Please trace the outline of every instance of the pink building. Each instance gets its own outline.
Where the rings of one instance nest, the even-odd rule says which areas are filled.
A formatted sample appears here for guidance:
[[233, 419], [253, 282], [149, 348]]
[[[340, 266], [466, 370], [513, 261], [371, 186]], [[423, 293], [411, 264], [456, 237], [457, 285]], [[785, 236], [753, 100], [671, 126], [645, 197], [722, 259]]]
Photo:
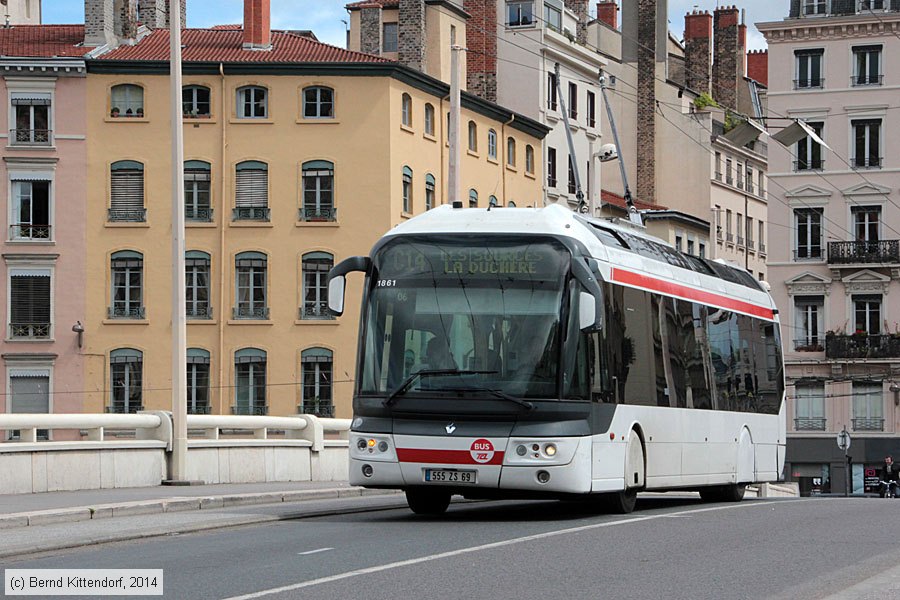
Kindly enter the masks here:
[[0, 275], [6, 293], [0, 294], [0, 312], [6, 320], [0, 349], [4, 394], [0, 399], [0, 411], [17, 413], [30, 412], [81, 413], [84, 361], [91, 359], [80, 352], [81, 336], [78, 332], [85, 308], [84, 219], [86, 200], [86, 70], [81, 43], [84, 38], [83, 25], [16, 25], [0, 29], [0, 120], [8, 124], [0, 132], [4, 141], [0, 166], [1, 188], [5, 206]]

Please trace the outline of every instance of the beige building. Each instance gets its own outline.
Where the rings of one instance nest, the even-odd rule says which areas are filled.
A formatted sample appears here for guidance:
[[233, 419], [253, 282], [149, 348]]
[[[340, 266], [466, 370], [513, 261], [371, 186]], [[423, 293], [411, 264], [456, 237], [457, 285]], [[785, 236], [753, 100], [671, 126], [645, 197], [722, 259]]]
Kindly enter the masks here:
[[41, 0], [4, 0], [0, 5], [0, 18], [3, 24], [14, 25], [41, 25]]

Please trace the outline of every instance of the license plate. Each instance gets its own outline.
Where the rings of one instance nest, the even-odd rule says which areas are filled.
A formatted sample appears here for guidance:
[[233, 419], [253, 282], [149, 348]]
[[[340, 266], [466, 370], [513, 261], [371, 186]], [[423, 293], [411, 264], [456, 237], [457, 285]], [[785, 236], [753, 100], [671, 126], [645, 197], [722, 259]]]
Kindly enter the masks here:
[[424, 469], [424, 479], [426, 482], [447, 483], [475, 484], [477, 479], [476, 475], [477, 471], [473, 470], [459, 470], [437, 469]]

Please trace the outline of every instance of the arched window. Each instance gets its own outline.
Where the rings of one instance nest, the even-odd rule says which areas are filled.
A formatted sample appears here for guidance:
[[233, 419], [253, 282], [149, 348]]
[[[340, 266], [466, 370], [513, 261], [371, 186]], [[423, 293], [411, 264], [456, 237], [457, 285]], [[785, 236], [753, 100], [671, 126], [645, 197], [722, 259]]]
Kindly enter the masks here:
[[236, 117], [240, 119], [263, 119], [268, 117], [268, 90], [260, 86], [245, 86], [237, 89]]
[[492, 159], [497, 159], [497, 134], [495, 130], [491, 129], [488, 132], [488, 157]]
[[111, 163], [110, 188], [110, 207], [108, 213], [108, 220], [112, 222], [144, 222], [146, 218], [146, 210], [144, 206], [144, 165], [138, 161], [124, 160]]
[[334, 317], [327, 311], [328, 291], [328, 273], [334, 265], [334, 258], [332, 254], [324, 252], [312, 252], [302, 255], [302, 292], [303, 304], [301, 310], [301, 319], [331, 319]]
[[526, 145], [525, 160], [525, 165], [526, 173], [534, 174], [534, 148], [530, 145]]
[[412, 127], [412, 100], [410, 95], [406, 93], [402, 94], [402, 124], [408, 127]]
[[184, 118], [207, 118], [211, 115], [210, 90], [208, 87], [197, 85], [183, 86], [182, 94], [183, 114]]
[[424, 110], [424, 122], [425, 132], [427, 135], [434, 136], [435, 134], [435, 126], [434, 119], [435, 113], [433, 104], [427, 103], [426, 102]]
[[268, 408], [266, 404], [266, 378], [267, 356], [265, 351], [255, 348], [244, 348], [235, 352], [235, 403], [232, 407], [232, 413], [240, 415], [264, 415], [268, 413]]
[[402, 209], [404, 213], [412, 213], [412, 183], [413, 171], [407, 166], [403, 166], [402, 185]]
[[470, 189], [469, 194], [469, 208], [477, 208], [478, 204], [478, 192], [474, 189]]
[[143, 303], [143, 255], [139, 252], [127, 250], [113, 253], [111, 257], [111, 305], [108, 312], [109, 319], [145, 319], [145, 309]]
[[497, 198], [495, 196], [491, 195], [489, 198], [489, 206], [491, 207], [495, 207], [499, 206]]
[[333, 89], [322, 86], [304, 87], [303, 94], [303, 118], [334, 118], [334, 93]]
[[477, 126], [474, 121], [469, 121], [468, 126], [468, 150], [473, 152], [477, 152]]
[[512, 167], [516, 167], [516, 143], [514, 137], [508, 137], [507, 142], [507, 165]]
[[237, 255], [235, 260], [236, 278], [235, 288], [236, 300], [233, 315], [234, 319], [256, 319], [267, 320], [269, 316], [269, 309], [267, 305], [267, 255], [257, 252], [244, 252]]
[[209, 319], [213, 317], [210, 305], [210, 269], [211, 259], [209, 253], [193, 250], [185, 252], [186, 298], [186, 317], [192, 319]]
[[324, 348], [311, 348], [301, 351], [301, 378], [302, 382], [301, 393], [301, 413], [314, 415], [322, 417], [334, 417], [332, 392], [333, 352]]
[[110, 351], [110, 401], [109, 412], [116, 413], [133, 413], [143, 410], [142, 399], [142, 352], [132, 348], [121, 348]]
[[111, 94], [110, 113], [111, 117], [144, 117], [143, 87], [132, 84], [122, 84], [111, 87]]
[[187, 414], [210, 414], [209, 394], [210, 368], [210, 353], [206, 350], [199, 348], [187, 348]]
[[263, 161], [242, 161], [236, 165], [235, 194], [235, 206], [233, 210], [233, 220], [253, 220], [268, 221], [270, 214], [268, 206], [268, 166]]
[[516, 203], [514, 201], [510, 200], [507, 205], [507, 207], [513, 208], [516, 207]]
[[186, 221], [207, 222], [212, 222], [212, 212], [210, 199], [211, 191], [210, 163], [197, 160], [192, 160], [184, 162], [185, 219]]
[[435, 205], [435, 177], [430, 173], [425, 176], [425, 209], [428, 210], [432, 209]]
[[336, 209], [334, 205], [334, 165], [331, 161], [319, 160], [303, 162], [302, 167], [302, 184], [303, 204], [300, 217], [301, 221], [336, 221]]

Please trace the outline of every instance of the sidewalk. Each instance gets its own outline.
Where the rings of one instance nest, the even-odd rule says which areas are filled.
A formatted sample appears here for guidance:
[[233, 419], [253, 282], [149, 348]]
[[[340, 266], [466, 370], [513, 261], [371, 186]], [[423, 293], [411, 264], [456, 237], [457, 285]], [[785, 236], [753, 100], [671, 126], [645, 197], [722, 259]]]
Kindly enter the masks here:
[[351, 486], [345, 481], [207, 485], [176, 487], [166, 486], [39, 493], [35, 494], [0, 495], [0, 530], [20, 527], [182, 511], [219, 509], [236, 506], [344, 498], [386, 493], [376, 490], [366, 490]]

